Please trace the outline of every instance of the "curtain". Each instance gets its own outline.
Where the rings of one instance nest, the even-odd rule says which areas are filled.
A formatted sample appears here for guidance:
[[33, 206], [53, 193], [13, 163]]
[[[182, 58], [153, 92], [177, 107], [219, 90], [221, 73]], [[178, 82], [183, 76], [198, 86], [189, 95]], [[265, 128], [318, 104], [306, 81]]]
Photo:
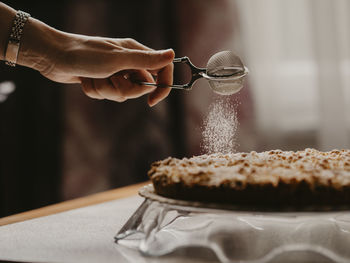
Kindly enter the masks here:
[[350, 123], [349, 108], [350, 103], [349, 84], [349, 50], [350, 44], [349, 25], [350, 2], [345, 0], [297, 0], [293, 1], [279, 0], [237, 0], [232, 2], [237, 10], [240, 32], [240, 38], [243, 57], [250, 70], [249, 80], [252, 87], [255, 105], [256, 127], [264, 148], [275, 147], [290, 149], [298, 149], [308, 147], [313, 147], [323, 150], [349, 147], [349, 137], [348, 128]]

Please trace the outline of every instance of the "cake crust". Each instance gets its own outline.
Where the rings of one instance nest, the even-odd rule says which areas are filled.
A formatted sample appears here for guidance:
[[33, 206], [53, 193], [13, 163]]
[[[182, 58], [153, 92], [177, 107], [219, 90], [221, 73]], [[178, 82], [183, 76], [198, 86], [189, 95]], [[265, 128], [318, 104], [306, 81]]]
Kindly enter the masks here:
[[249, 153], [219, 154], [204, 155], [180, 159], [170, 157], [164, 160], [153, 163], [148, 174], [151, 179], [157, 194], [170, 198], [195, 201], [223, 203], [236, 205], [261, 206], [313, 206], [317, 205], [346, 206], [350, 205], [350, 150], [335, 150], [327, 152], [321, 152], [314, 149], [306, 149], [298, 152], [276, 150], [258, 153], [253, 151]]

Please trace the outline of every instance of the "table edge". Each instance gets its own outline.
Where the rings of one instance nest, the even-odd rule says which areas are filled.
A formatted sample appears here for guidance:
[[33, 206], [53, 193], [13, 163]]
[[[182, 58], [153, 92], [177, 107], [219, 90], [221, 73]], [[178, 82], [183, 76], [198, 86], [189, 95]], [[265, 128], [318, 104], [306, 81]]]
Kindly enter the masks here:
[[150, 181], [146, 181], [148, 182], [144, 182], [123, 187], [110, 190], [94, 194], [88, 196], [70, 200], [28, 211], [12, 215], [6, 217], [0, 218], [0, 226], [2, 226], [40, 217], [54, 214], [87, 206], [101, 203], [118, 199], [130, 197], [137, 194], [139, 189], [144, 186], [150, 183]]

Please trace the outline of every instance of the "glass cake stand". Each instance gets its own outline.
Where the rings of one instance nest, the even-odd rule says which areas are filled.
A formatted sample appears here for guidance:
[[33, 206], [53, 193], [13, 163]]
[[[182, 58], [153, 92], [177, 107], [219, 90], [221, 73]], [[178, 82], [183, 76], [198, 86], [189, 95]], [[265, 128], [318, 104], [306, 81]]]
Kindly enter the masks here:
[[250, 211], [231, 206], [221, 206], [197, 202], [182, 201], [159, 196], [155, 193], [152, 185], [148, 185], [140, 189], [139, 194], [146, 199], [120, 230], [115, 237], [116, 242], [121, 245], [137, 249], [145, 255], [152, 256], [163, 256], [181, 249], [202, 248], [211, 250], [221, 262], [279, 262], [283, 261], [302, 262], [309, 261], [316, 262], [350, 262], [350, 211], [301, 211], [297, 212], [287, 211], [283, 212], [273, 211]]

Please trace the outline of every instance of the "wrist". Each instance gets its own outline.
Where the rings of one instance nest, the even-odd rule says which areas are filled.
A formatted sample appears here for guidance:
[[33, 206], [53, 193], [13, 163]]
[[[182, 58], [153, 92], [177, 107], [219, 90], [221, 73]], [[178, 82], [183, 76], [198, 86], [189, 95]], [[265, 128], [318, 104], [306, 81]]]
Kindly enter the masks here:
[[32, 68], [41, 72], [46, 70], [51, 64], [51, 58], [59, 56], [58, 54], [60, 50], [59, 46], [60, 42], [58, 38], [60, 33], [59, 31], [32, 17], [28, 19], [28, 20], [24, 28], [23, 35], [21, 40], [17, 62], [17, 64], [28, 67]]

